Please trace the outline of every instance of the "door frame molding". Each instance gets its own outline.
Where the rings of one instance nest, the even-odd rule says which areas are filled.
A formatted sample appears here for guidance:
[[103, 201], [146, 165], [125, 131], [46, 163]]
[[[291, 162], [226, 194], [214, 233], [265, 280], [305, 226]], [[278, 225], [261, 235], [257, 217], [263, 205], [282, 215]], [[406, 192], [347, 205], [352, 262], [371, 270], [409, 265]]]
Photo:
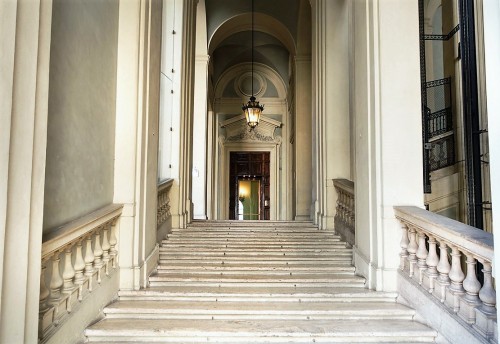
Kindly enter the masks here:
[[256, 142], [221, 142], [221, 147], [219, 161], [220, 171], [217, 182], [216, 190], [219, 190], [218, 196], [217, 213], [219, 219], [229, 219], [229, 186], [230, 152], [270, 152], [270, 220], [277, 220], [278, 208], [278, 190], [277, 186], [279, 182], [279, 147], [281, 143], [269, 142], [270, 143]]

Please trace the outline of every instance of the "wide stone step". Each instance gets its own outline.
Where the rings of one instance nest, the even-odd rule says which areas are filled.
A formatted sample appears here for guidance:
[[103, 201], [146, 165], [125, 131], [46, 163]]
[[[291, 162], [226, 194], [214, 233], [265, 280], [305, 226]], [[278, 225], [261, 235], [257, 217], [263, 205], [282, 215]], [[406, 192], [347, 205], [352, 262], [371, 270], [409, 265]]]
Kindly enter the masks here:
[[227, 227], [231, 226], [236, 227], [256, 227], [260, 228], [271, 227], [279, 226], [288, 228], [297, 227], [310, 227], [317, 228], [317, 226], [313, 225], [312, 221], [285, 221], [261, 220], [257, 221], [247, 220], [242, 221], [240, 220], [195, 220], [187, 226], [188, 228], [199, 227], [216, 227], [218, 226]]
[[230, 241], [200, 241], [195, 242], [177, 241], [165, 241], [162, 243], [164, 248], [183, 247], [215, 248], [225, 247], [228, 248], [290, 248], [294, 249], [301, 248], [314, 249], [337, 248], [345, 248], [347, 244], [340, 242], [325, 242], [317, 243], [313, 242], [309, 243], [291, 243], [287, 241], [277, 242], [252, 242]]
[[174, 258], [203, 256], [208, 258], [221, 257], [228, 257], [254, 259], [264, 258], [289, 257], [294, 257], [298, 259], [316, 259], [322, 257], [332, 258], [336, 256], [352, 256], [352, 249], [341, 249], [335, 250], [331, 250], [322, 250], [318, 252], [314, 251], [296, 252], [298, 251], [278, 251], [274, 250], [256, 251], [255, 250], [249, 251], [222, 251], [224, 250], [216, 251], [187, 250], [175, 251], [176, 250], [168, 251], [164, 251], [160, 252], [160, 257], [167, 258]]
[[244, 287], [224, 287], [196, 286], [187, 288], [186, 286], [173, 286], [169, 287], [151, 287], [145, 290], [137, 290], [119, 291], [120, 300], [153, 300], [166, 301], [170, 300], [231, 302], [238, 301], [247, 302], [251, 301], [256, 302], [333, 302], [346, 303], [350, 304], [360, 302], [364, 303], [375, 302], [385, 302], [394, 303], [397, 297], [397, 293], [385, 292], [378, 292], [362, 288], [346, 288], [338, 287], [334, 289], [329, 286], [324, 288], [318, 287], [313, 288], [301, 287], [278, 287], [258, 288], [246, 286]]
[[363, 278], [349, 274], [325, 274], [321, 276], [313, 275], [303, 275], [299, 274], [291, 275], [267, 274], [228, 275], [214, 274], [210, 275], [200, 274], [169, 274], [167, 275], [157, 274], [150, 277], [150, 286], [229, 286], [238, 287], [242, 286], [263, 287], [265, 288], [270, 287], [338, 287], [342, 286], [347, 287], [364, 287], [365, 281]]
[[296, 229], [276, 228], [268, 229], [246, 228], [214, 228], [212, 229], [197, 229], [193, 230], [189, 229], [172, 229], [171, 234], [178, 235], [216, 235], [221, 234], [237, 236], [250, 236], [254, 235], [273, 236], [291, 236], [289, 237], [311, 236], [338, 237], [338, 235], [330, 231], [321, 231], [314, 229]]
[[275, 254], [285, 253], [298, 254], [306, 254], [310, 253], [319, 254], [330, 253], [347, 252], [351, 253], [352, 249], [341, 247], [308, 248], [306, 247], [302, 248], [270, 247], [266, 247], [262, 246], [258, 247], [230, 247], [228, 244], [228, 247], [222, 246], [209, 247], [191, 246], [176, 246], [160, 247], [160, 254], [165, 254], [179, 252], [206, 254], [219, 253], [225, 253], [227, 254], [236, 252], [241, 254], [252, 253], [260, 255], [264, 253]]
[[433, 342], [437, 333], [421, 324], [404, 320], [363, 320], [361, 325], [359, 321], [343, 320], [332, 321], [328, 320], [238, 320], [202, 320], [196, 321], [174, 320], [128, 319], [105, 319], [87, 329], [85, 333], [90, 342], [106, 341], [145, 342], [206, 342], [233, 343], [249, 342], [256, 343], [300, 343], [304, 342], [329, 343], [379, 343], [383, 342], [412, 343]]
[[323, 272], [328, 271], [332, 272], [337, 271], [349, 272], [354, 273], [355, 269], [354, 267], [347, 263], [341, 264], [330, 264], [326, 265], [308, 264], [298, 265], [276, 264], [272, 265], [252, 264], [243, 265], [245, 264], [221, 263], [205, 263], [201, 267], [199, 263], [182, 263], [176, 262], [170, 265], [158, 265], [158, 271], [201, 271], [206, 272], [215, 271], [224, 272], [233, 271], [238, 273], [252, 271], [260, 271], [264, 272], [271, 271], [297, 272], [302, 271], [310, 273], [317, 272]]
[[247, 319], [267, 319], [274, 320], [295, 319], [300, 320], [333, 319], [331, 320], [346, 319], [358, 320], [367, 319], [404, 319], [411, 320], [415, 314], [414, 310], [398, 304], [379, 303], [375, 302], [367, 304], [354, 304], [321, 302], [313, 303], [291, 302], [248, 302], [186, 301], [122, 301], [111, 304], [103, 310], [107, 318], [158, 319], [232, 319], [236, 320]]
[[269, 238], [274, 239], [292, 239], [315, 240], [318, 238], [322, 238], [332, 240], [341, 240], [340, 236], [337, 235], [332, 232], [319, 232], [293, 233], [286, 231], [260, 232], [251, 231], [247, 232], [218, 231], [214, 232], [204, 231], [190, 231], [184, 232], [174, 231], [166, 236], [169, 238], [183, 238], [193, 240], [191, 239], [204, 238], [217, 238], [221, 237], [226, 238], [236, 238], [260, 240], [265, 240]]
[[350, 268], [341, 269], [343, 268], [324, 270], [295, 270], [285, 269], [281, 270], [277, 269], [266, 269], [268, 270], [260, 269], [234, 270], [235, 269], [227, 270], [204, 269], [190, 270], [186, 271], [181, 269], [171, 269], [167, 267], [160, 267], [157, 274], [159, 276], [181, 275], [185, 276], [194, 274], [199, 275], [222, 276], [238, 276], [247, 275], [250, 273], [258, 272], [262, 274], [271, 274], [275, 276], [292, 276], [296, 275], [321, 277], [323, 275], [334, 273], [340, 275], [353, 275], [354, 269]]
[[271, 265], [284, 263], [290, 265], [297, 265], [310, 264], [313, 262], [318, 265], [321, 265], [341, 262], [344, 263], [351, 263], [352, 259], [352, 255], [335, 256], [303, 257], [281, 256], [275, 256], [271, 257], [267, 256], [253, 257], [233, 257], [229, 256], [217, 257], [211, 257], [213, 258], [198, 256], [177, 256], [173, 257], [169, 256], [160, 256], [159, 265], [170, 265], [178, 263], [176, 262], [185, 263], [216, 263], [225, 264], [229, 263], [240, 264], [248, 264]]

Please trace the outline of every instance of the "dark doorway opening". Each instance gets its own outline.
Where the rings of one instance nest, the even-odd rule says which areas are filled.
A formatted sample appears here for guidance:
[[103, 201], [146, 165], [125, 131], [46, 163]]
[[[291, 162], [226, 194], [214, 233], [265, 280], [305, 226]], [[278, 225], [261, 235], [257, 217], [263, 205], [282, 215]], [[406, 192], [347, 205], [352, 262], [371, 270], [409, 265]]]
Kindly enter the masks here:
[[270, 220], [270, 152], [230, 152], [230, 165], [229, 188], [230, 192], [229, 207], [229, 219], [234, 220]]

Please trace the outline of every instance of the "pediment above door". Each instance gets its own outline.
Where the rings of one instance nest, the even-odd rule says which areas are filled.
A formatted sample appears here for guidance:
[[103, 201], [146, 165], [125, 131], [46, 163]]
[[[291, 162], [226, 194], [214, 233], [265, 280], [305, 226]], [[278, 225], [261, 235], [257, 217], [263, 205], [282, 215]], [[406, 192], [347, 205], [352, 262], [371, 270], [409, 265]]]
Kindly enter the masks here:
[[258, 125], [254, 130], [250, 130], [248, 126], [244, 115], [239, 115], [220, 123], [221, 128], [225, 128], [225, 136], [223, 133], [222, 137], [223, 141], [228, 142], [254, 142], [254, 141], [279, 144], [281, 141], [281, 136], [276, 134], [276, 129], [281, 128], [282, 124], [281, 122], [264, 116], [262, 116]]

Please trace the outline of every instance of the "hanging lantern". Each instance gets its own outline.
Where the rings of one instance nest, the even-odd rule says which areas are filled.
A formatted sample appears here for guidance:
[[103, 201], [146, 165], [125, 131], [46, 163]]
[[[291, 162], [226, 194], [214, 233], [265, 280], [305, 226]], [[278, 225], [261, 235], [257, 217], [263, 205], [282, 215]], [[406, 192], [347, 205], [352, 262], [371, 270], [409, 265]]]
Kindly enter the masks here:
[[251, 30], [252, 36], [252, 59], [251, 68], [252, 66], [251, 74], [251, 78], [252, 82], [251, 87], [251, 95], [250, 99], [246, 105], [244, 104], [242, 108], [244, 112], [246, 119], [247, 123], [252, 131], [259, 123], [260, 119], [264, 106], [259, 104], [254, 95], [254, 34], [254, 1], [252, 0], [252, 32]]
[[250, 98], [249, 102], [245, 105], [243, 105], [242, 109], [244, 112], [246, 119], [247, 123], [250, 127], [252, 129], [256, 127], [259, 123], [261, 114], [264, 108], [264, 106], [263, 105], [259, 105], [259, 103], [253, 95]]

